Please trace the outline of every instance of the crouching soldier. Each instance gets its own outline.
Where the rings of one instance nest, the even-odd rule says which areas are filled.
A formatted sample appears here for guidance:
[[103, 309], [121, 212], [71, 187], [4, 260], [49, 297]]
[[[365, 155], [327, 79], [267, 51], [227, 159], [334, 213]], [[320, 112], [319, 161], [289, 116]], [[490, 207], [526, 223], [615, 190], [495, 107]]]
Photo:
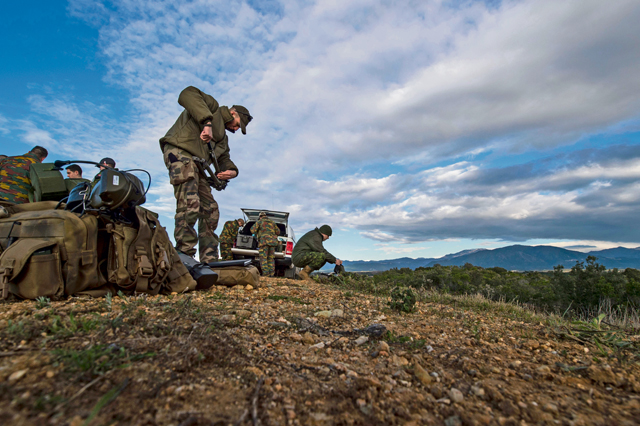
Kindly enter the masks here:
[[258, 241], [259, 251], [259, 257], [263, 276], [273, 277], [275, 272], [275, 248], [278, 243], [277, 237], [279, 234], [279, 230], [276, 224], [268, 218], [266, 212], [260, 212], [259, 219], [251, 228], [251, 233], [255, 235]]
[[220, 249], [222, 260], [233, 260], [233, 254], [231, 250], [237, 237], [240, 226], [241, 228], [244, 224], [244, 220], [240, 218], [236, 220], [226, 221], [224, 225], [219, 237]]
[[292, 255], [292, 260], [295, 266], [303, 269], [299, 274], [301, 279], [311, 281], [310, 274], [315, 270], [319, 270], [324, 266], [326, 262], [333, 263], [337, 265], [342, 265], [342, 261], [331, 254], [323, 246], [323, 241], [327, 240], [332, 234], [332, 228], [328, 225], [323, 225], [310, 231], [300, 238], [294, 248]]

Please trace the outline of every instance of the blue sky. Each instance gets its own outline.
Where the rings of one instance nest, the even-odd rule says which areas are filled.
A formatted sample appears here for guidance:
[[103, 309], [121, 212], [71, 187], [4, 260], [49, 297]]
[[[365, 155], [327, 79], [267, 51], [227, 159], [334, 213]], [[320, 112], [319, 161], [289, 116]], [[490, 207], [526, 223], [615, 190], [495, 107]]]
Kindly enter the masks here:
[[145, 168], [154, 176], [147, 206], [161, 213], [162, 221], [171, 233], [174, 201], [158, 142], [181, 111], [176, 97], [189, 84], [213, 95], [222, 105], [245, 104], [255, 118], [245, 135], [230, 135], [231, 156], [241, 171], [224, 192], [213, 194], [219, 202], [222, 222], [239, 216], [241, 207], [289, 211], [297, 236], [323, 223], [332, 224], [335, 233], [325, 246], [341, 259], [370, 260], [404, 257], [437, 257], [465, 249], [498, 247], [513, 244], [545, 244], [586, 249], [640, 246], [640, 232], [635, 225], [640, 201], [640, 52], [639, 3], [635, 1], [426, 1], [422, 2], [318, 1], [108, 1], [70, 0], [6, 5], [0, 29], [3, 44], [0, 65], [0, 147], [3, 154], [22, 154], [37, 143], [50, 149], [50, 160], [115, 158], [120, 168]]

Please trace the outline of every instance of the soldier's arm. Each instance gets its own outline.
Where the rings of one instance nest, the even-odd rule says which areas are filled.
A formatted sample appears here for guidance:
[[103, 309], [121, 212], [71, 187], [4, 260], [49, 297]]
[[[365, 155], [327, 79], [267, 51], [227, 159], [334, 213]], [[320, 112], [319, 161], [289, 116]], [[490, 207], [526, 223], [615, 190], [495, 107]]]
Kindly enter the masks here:
[[178, 99], [178, 103], [187, 110], [192, 117], [199, 123], [202, 125], [213, 118], [213, 114], [218, 110], [218, 103], [211, 96], [206, 94], [193, 86], [189, 86], [181, 92]]
[[219, 145], [218, 152], [222, 149], [222, 153], [218, 155], [218, 163], [222, 172], [226, 171], [231, 170], [235, 171], [237, 176], [239, 172], [237, 167], [230, 158], [230, 149], [228, 145], [228, 139], [226, 135], [225, 135], [222, 141], [215, 143], [217, 148]]

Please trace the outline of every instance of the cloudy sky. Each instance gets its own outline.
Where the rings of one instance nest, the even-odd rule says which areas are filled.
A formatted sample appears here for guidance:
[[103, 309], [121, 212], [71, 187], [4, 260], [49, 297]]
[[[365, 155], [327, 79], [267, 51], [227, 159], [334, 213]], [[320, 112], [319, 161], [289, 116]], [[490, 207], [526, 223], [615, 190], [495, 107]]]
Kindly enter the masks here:
[[214, 96], [222, 105], [245, 104], [254, 117], [246, 135], [230, 134], [231, 156], [241, 171], [224, 192], [214, 194], [220, 205], [222, 222], [239, 216], [241, 207], [289, 211], [297, 236], [325, 222], [333, 226], [334, 235], [325, 246], [338, 257], [349, 260], [439, 256], [470, 248], [493, 248], [513, 244], [546, 244], [588, 250], [619, 246], [640, 247], [640, 228], [636, 225], [640, 202], [640, 2], [632, 0], [414, 1], [269, 1], [72, 0], [5, 4], [0, 29], [0, 148], [3, 154], [20, 155], [37, 143], [50, 149], [50, 160], [115, 158], [120, 168], [145, 167], [153, 176], [148, 207], [158, 211], [171, 233], [175, 202], [158, 143], [182, 110], [176, 101], [180, 91], [191, 84]]

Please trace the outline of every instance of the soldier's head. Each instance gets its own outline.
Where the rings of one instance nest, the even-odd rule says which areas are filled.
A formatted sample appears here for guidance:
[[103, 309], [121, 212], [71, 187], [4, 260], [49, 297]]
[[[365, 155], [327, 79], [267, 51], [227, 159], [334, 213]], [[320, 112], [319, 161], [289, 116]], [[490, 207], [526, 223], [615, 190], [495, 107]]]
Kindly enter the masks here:
[[30, 152], [34, 154], [39, 158], [40, 162], [44, 161], [44, 159], [48, 156], [48, 152], [44, 147], [38, 146], [33, 147]]
[[103, 170], [107, 168], [115, 168], [116, 164], [114, 160], [112, 158], [106, 157], [99, 161], [100, 165], [100, 170]]
[[321, 234], [322, 234], [323, 238], [323, 240], [327, 240], [332, 234], [332, 228], [328, 225], [324, 224], [326, 225], [323, 225], [318, 229]]
[[250, 114], [247, 108], [239, 105], [233, 105], [229, 110], [230, 114], [232, 115], [233, 119], [225, 124], [226, 129], [234, 133], [239, 129], [241, 129], [242, 133], [246, 135], [246, 127], [253, 118]]
[[240, 218], [241, 219], [237, 219], [237, 224], [238, 222], [239, 226], [244, 226], [244, 219]]
[[67, 176], [67, 177], [71, 179], [75, 179], [82, 178], [82, 170], [80, 166], [75, 164], [72, 164], [66, 168]]
[[9, 157], [6, 155], [0, 155], [0, 161], [4, 160], [5, 159]]
[[260, 219], [265, 218], [267, 217], [267, 213], [265, 211], [261, 211], [259, 214], [259, 217]]

